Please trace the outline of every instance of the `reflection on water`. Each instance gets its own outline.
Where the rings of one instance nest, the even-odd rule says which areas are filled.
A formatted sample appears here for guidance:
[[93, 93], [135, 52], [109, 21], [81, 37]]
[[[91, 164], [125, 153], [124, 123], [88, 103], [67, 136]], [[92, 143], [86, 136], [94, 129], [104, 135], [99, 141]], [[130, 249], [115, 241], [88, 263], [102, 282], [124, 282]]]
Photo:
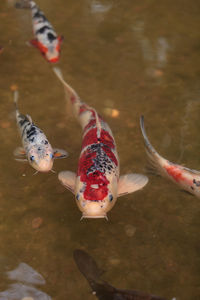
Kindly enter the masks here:
[[6, 291], [0, 292], [0, 299], [3, 300], [12, 300], [10, 299], [17, 300], [51, 300], [51, 297], [49, 296], [45, 293], [37, 289], [34, 285], [44, 285], [45, 281], [41, 274], [40, 274], [31, 267], [28, 265], [24, 263], [20, 263], [18, 267], [16, 269], [7, 272], [7, 275], [10, 280], [14, 280], [18, 282], [16, 283], [9, 284], [8, 288]]
[[[200, 219], [200, 204], [199, 200], [178, 190], [177, 187], [161, 178], [149, 176], [149, 183], [144, 190], [120, 199], [109, 215], [109, 223], [98, 220], [89, 220], [79, 223], [80, 215], [75, 204], [74, 197], [63, 188], [58, 181], [57, 174], [38, 174], [33, 177], [31, 167], [16, 162], [13, 158], [13, 151], [19, 143], [13, 114], [14, 108], [10, 87], [13, 83], [18, 85], [21, 98], [20, 105], [23, 111], [28, 111], [38, 122], [54, 145], [58, 145], [69, 151], [69, 160], [58, 162], [55, 167], [57, 173], [64, 170], [76, 171], [82, 137], [80, 127], [67, 111], [62, 87], [56, 79], [49, 65], [36, 50], [26, 46], [26, 42], [31, 36], [31, 16], [29, 10], [17, 10], [12, 6], [13, 0], [0, 1], [0, 46], [4, 48], [0, 53], [0, 144], [0, 257], [12, 257], [12, 261], [4, 261], [5, 268], [1, 270], [0, 290], [3, 294], [13, 288], [21, 293], [20, 297], [27, 297], [21, 285], [38, 290], [55, 299], [92, 300], [94, 298], [84, 279], [78, 271], [72, 257], [74, 249], [81, 248], [95, 257], [100, 265], [105, 264], [106, 273], [104, 279], [117, 287], [152, 292], [170, 299], [174, 297], [178, 300], [200, 300], [200, 239], [199, 235]], [[139, 126], [139, 118], [142, 113], [147, 121], [147, 127], [152, 143], [161, 155], [172, 161], [181, 163], [193, 169], [200, 170], [199, 155], [200, 143], [199, 136], [200, 124], [199, 120], [200, 78], [200, 20], [199, 16], [200, 2], [195, 0], [174, 1], [104, 0], [38, 0], [37, 3], [58, 32], [65, 36], [59, 65], [66, 79], [84, 100], [98, 111], [108, 123], [115, 137], [120, 160], [121, 174], [131, 172], [142, 173], [145, 165], [145, 153]], [[13, 269], [20, 262], [25, 262], [46, 279], [46, 284], [40, 286], [15, 279], [12, 283], [4, 273]], [[40, 220], [40, 227], [35, 220]]]
[[145, 23], [143, 22], [138, 22], [132, 27], [135, 35], [141, 47], [141, 52], [143, 53], [143, 57], [147, 66], [147, 70], [146, 71], [149, 76], [157, 77], [161, 77], [163, 74], [163, 70], [167, 63], [168, 52], [170, 48], [169, 42], [168, 42], [166, 38], [161, 36], [156, 38], [158, 39], [157, 40], [153, 42], [145, 36]]
[[7, 272], [7, 275], [10, 280], [14, 280], [18, 281], [41, 285], [45, 284], [45, 281], [43, 277], [36, 271], [25, 263], [20, 263], [16, 269]]
[[102, 4], [101, 1], [94, 0], [92, 1], [91, 2], [91, 13], [105, 13], [109, 11], [112, 6], [112, 4], [108, 3], [106, 4]]

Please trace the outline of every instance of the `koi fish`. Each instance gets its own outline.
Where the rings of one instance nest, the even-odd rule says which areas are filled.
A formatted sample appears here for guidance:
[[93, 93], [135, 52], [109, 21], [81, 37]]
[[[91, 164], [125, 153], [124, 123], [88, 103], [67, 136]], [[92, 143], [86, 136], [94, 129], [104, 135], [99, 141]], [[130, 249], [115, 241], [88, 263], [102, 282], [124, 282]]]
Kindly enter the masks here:
[[142, 188], [147, 184], [148, 180], [146, 176], [138, 174], [128, 174], [119, 177], [119, 160], [113, 135], [109, 126], [96, 111], [95, 109], [82, 102], [77, 94], [63, 79], [61, 72], [58, 68], [53, 68], [55, 73], [62, 83], [73, 107], [73, 111], [79, 122], [83, 130], [83, 134], [82, 147], [79, 159], [77, 174], [69, 171], [60, 172], [58, 176], [59, 179], [65, 187], [75, 194], [76, 202], [82, 214], [82, 218], [107, 218], [107, 213], [114, 205], [118, 197], [131, 193]]
[[47, 172], [51, 170], [53, 166], [54, 159], [63, 158], [67, 157], [68, 155], [66, 151], [58, 149], [53, 149], [48, 140], [46, 136], [41, 129], [36, 126], [32, 121], [31, 117], [28, 115], [24, 115], [19, 112], [17, 104], [18, 100], [18, 91], [14, 91], [14, 101], [16, 108], [16, 120], [18, 127], [22, 140], [23, 147], [18, 147], [14, 152], [15, 155], [19, 157], [17, 160], [22, 161], [28, 161], [31, 166], [38, 171], [43, 172]]
[[144, 118], [145, 117], [141, 116], [140, 121], [140, 125], [142, 133], [144, 140], [146, 150], [149, 160], [150, 164], [150, 168], [151, 168], [153, 172], [172, 181], [178, 185], [184, 190], [198, 197], [199, 199], [200, 195], [200, 172], [195, 170], [190, 169], [177, 164], [175, 164], [160, 156], [150, 143], [145, 131], [144, 124]]
[[26, 1], [18, 2], [16, 5], [17, 8], [31, 8], [32, 16], [33, 33], [36, 39], [32, 39], [30, 42], [31, 45], [39, 49], [41, 53], [46, 59], [47, 61], [51, 63], [55, 63], [59, 61], [61, 47], [61, 43], [63, 39], [63, 37], [57, 35], [53, 27], [49, 22], [42, 11], [40, 9], [36, 4], [34, 1], [30, 0], [31, 1]]
[[119, 289], [114, 287], [108, 283], [104, 281], [100, 280], [100, 278], [103, 272], [104, 271], [100, 270], [93, 258], [89, 254], [82, 250], [76, 249], [73, 254], [75, 261], [79, 270], [87, 280], [93, 292], [97, 297], [98, 299], [103, 300], [159, 300], [167, 300], [161, 297], [145, 293], [140, 291]]

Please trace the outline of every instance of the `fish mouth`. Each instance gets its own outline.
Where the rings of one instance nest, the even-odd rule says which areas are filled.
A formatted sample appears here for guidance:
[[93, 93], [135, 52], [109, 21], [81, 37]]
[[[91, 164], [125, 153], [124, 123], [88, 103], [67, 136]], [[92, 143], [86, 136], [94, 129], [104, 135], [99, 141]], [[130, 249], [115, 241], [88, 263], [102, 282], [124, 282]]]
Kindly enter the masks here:
[[108, 221], [108, 218], [106, 214], [104, 215], [87, 215], [83, 214], [80, 220], [80, 221], [86, 218], [89, 219], [87, 218], [91, 219], [104, 218]]

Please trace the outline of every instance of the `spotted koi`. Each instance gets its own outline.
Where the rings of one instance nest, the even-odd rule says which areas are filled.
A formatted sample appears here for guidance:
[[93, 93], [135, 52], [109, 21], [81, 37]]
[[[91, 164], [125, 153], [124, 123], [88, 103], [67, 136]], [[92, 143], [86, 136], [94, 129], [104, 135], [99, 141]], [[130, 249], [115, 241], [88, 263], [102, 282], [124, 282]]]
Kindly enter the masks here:
[[14, 152], [15, 156], [18, 156], [17, 160], [22, 161], [28, 161], [31, 166], [38, 171], [43, 172], [47, 172], [52, 170], [53, 164], [54, 159], [67, 157], [68, 155], [66, 151], [59, 149], [53, 149], [46, 136], [42, 130], [33, 123], [31, 117], [28, 115], [24, 115], [20, 113], [17, 105], [18, 99], [18, 91], [14, 91], [14, 102], [16, 106], [16, 120], [21, 137], [22, 141], [23, 147], [18, 147]]
[[144, 140], [146, 152], [148, 156], [151, 170], [155, 173], [174, 182], [184, 190], [198, 197], [200, 197], [200, 172], [192, 169], [187, 168], [177, 164], [175, 164], [160, 156], [150, 143], [145, 131], [144, 124], [144, 118], [145, 117], [141, 116], [140, 121], [140, 125], [142, 133]]
[[35, 47], [39, 49], [41, 53], [46, 59], [49, 63], [54, 63], [58, 62], [60, 57], [61, 45], [63, 38], [62, 36], [58, 36], [53, 27], [47, 19], [44, 14], [36, 4], [33, 0], [27, 1], [20, 0], [22, 1], [16, 4], [17, 9], [18, 8], [31, 8], [32, 16], [33, 33], [35, 37], [35, 38], [30, 41], [30, 44]]
[[146, 176], [138, 174], [128, 174], [123, 176], [119, 176], [119, 160], [113, 135], [109, 126], [95, 110], [82, 101], [77, 94], [63, 79], [61, 72], [58, 68], [53, 68], [57, 76], [64, 86], [67, 95], [72, 105], [74, 114], [78, 120], [83, 130], [82, 146], [78, 164], [78, 169], [76, 175], [74, 172], [66, 171], [60, 172], [58, 177], [65, 187], [75, 194], [76, 202], [82, 214], [82, 218], [107, 218], [107, 213], [114, 205], [118, 197], [131, 193], [144, 187], [149, 180]]

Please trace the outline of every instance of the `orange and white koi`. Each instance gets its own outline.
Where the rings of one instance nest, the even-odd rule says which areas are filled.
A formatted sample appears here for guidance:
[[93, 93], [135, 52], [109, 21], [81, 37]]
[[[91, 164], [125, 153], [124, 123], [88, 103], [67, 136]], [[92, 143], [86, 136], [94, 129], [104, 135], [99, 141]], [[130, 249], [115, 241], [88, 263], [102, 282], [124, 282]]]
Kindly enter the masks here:
[[140, 121], [140, 125], [142, 133], [144, 139], [145, 147], [149, 159], [150, 165], [150, 167], [154, 173], [155, 173], [172, 181], [178, 185], [184, 190], [198, 197], [200, 197], [200, 172], [192, 169], [187, 168], [177, 164], [171, 162], [159, 155], [157, 152], [150, 143], [145, 131], [144, 124], [144, 118], [145, 117], [141, 116]]
[[18, 158], [17, 160], [22, 161], [28, 161], [31, 166], [38, 171], [43, 172], [47, 172], [52, 170], [53, 164], [54, 159], [67, 157], [68, 155], [66, 151], [59, 149], [53, 149], [48, 140], [46, 136], [41, 129], [36, 126], [32, 121], [31, 117], [28, 115], [22, 115], [19, 111], [17, 106], [18, 96], [18, 91], [14, 91], [14, 100], [16, 107], [16, 119], [22, 140], [23, 147], [18, 147], [14, 153]]
[[19, 8], [31, 8], [32, 16], [33, 33], [36, 39], [32, 39], [30, 42], [31, 45], [39, 49], [42, 55], [45, 57], [47, 61], [51, 63], [55, 63], [59, 61], [61, 47], [61, 43], [63, 39], [63, 37], [57, 35], [53, 27], [47, 19], [44, 14], [36, 4], [34, 1], [30, 0], [30, 1], [21, 2], [17, 3], [16, 7]]
[[74, 114], [78, 120], [83, 130], [83, 134], [82, 147], [79, 159], [77, 175], [76, 173], [68, 171], [60, 172], [58, 177], [65, 187], [75, 194], [76, 202], [82, 213], [82, 218], [107, 218], [107, 213], [114, 205], [118, 197], [131, 193], [144, 187], [149, 180], [146, 176], [138, 174], [128, 174], [123, 176], [119, 176], [119, 161], [116, 146], [112, 132], [108, 125], [96, 111], [95, 109], [82, 102], [76, 92], [65, 82], [59, 69], [57, 68], [53, 68], [57, 76], [64, 86], [66, 93], [72, 104]]

